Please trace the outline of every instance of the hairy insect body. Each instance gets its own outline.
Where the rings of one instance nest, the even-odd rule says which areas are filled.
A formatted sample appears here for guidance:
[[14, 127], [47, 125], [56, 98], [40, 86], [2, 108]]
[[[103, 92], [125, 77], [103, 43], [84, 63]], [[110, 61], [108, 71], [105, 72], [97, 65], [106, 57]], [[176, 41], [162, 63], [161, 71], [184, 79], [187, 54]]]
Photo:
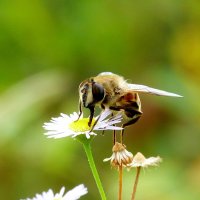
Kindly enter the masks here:
[[140, 99], [138, 94], [133, 91], [129, 90], [128, 84], [127, 83], [124, 79], [123, 77], [113, 74], [110, 75], [100, 75], [94, 78], [94, 82], [95, 81], [102, 84], [105, 90], [105, 96], [102, 102], [101, 101], [101, 106], [103, 109], [107, 108], [116, 111], [124, 111], [125, 116], [129, 118], [133, 118], [137, 117], [137, 121], [142, 114], [141, 109], [141, 104]]
[[123, 91], [123, 88], [125, 83], [123, 79], [119, 76], [112, 74], [114, 75], [103, 75], [95, 77], [94, 76], [94, 81], [102, 84], [103, 87], [105, 91], [105, 96], [102, 102], [100, 103], [102, 103], [104, 107], [109, 108], [109, 106], [114, 104], [118, 98], [122, 95]]
[[140, 98], [139, 97], [138, 92], [148, 93], [156, 95], [165, 96], [182, 97], [179, 95], [149, 87], [144, 85], [132, 84], [127, 83], [125, 79], [118, 75], [114, 74], [110, 72], [103, 72], [96, 76], [88, 79], [84, 81], [80, 84], [79, 89], [80, 103], [79, 101], [80, 115], [82, 112], [82, 106], [86, 107], [86, 108], [90, 109], [90, 118], [88, 124], [91, 125], [91, 122], [94, 115], [95, 106], [97, 105], [104, 109], [109, 109], [115, 111], [123, 111], [128, 120], [127, 122], [123, 124], [123, 127], [130, 125], [136, 122], [140, 117], [142, 115]]

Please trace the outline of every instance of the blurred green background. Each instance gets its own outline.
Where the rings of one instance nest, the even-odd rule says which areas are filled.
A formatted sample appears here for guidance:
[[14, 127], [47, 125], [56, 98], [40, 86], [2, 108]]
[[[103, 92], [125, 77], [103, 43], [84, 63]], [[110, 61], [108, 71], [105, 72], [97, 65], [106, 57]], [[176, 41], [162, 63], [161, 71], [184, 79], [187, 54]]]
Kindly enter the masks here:
[[[89, 194], [81, 199], [100, 199], [82, 147], [79, 143], [70, 138], [54, 140], [45, 138], [42, 125], [52, 117], [58, 116], [60, 112], [69, 113], [78, 110], [78, 86], [81, 81], [104, 71], [110, 71], [123, 76], [134, 83], [144, 84], [153, 87], [181, 94], [185, 98], [178, 98], [160, 97], [141, 94], [144, 115], [137, 124], [127, 129], [124, 141], [129, 151], [135, 153], [139, 151], [148, 157], [159, 155], [164, 159], [159, 168], [150, 168], [141, 173], [137, 195], [137, 199], [144, 200], [177, 200], [200, 199], [200, 106], [199, 102], [200, 66], [200, 0], [183, 1], [174, 0], [154, 1], [100, 1], [28, 0], [0, 0], [0, 7], [0, 198], [6, 200], [18, 199], [32, 196], [49, 188], [58, 191], [63, 185], [70, 189], [83, 182], [88, 188]], [[94, 155], [108, 199], [117, 199], [117, 190], [118, 186], [117, 171], [111, 168], [109, 163], [102, 163], [103, 159], [111, 156], [112, 140], [112, 133], [107, 131], [103, 137], [100, 133], [92, 143]], [[124, 172], [124, 199], [130, 199], [135, 170]]]

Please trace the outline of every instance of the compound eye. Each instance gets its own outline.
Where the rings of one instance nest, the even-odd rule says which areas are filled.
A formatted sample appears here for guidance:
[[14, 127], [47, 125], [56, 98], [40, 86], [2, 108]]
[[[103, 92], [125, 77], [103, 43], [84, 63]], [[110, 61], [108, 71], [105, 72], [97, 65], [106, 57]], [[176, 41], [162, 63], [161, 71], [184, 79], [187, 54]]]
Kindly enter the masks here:
[[103, 100], [104, 96], [104, 89], [102, 85], [97, 83], [93, 82], [92, 86], [92, 90], [93, 98], [95, 102], [99, 102], [99, 101]]

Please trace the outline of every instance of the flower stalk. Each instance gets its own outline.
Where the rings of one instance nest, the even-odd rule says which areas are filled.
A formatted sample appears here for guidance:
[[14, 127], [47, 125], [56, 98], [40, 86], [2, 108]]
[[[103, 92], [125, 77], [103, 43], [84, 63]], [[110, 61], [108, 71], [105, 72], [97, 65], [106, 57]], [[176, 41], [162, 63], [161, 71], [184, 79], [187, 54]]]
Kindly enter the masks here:
[[137, 171], [136, 170], [136, 175], [134, 184], [133, 189], [131, 200], [135, 200], [135, 198], [138, 182], [141, 169], [142, 168], [148, 167], [151, 166], [157, 166], [162, 160], [159, 156], [155, 157], [145, 158], [145, 157], [142, 153], [138, 152], [133, 158], [132, 162], [130, 163], [128, 167], [135, 167]]
[[113, 152], [111, 157], [103, 160], [104, 162], [109, 161], [110, 161], [111, 166], [116, 168], [118, 170], [119, 176], [119, 185], [118, 196], [118, 200], [122, 200], [122, 196], [123, 182], [123, 167], [126, 167], [132, 162], [133, 158], [133, 154], [131, 152], [127, 151], [125, 145], [121, 144], [122, 143], [115, 142], [114, 147], [113, 145], [112, 152]]
[[138, 183], [140, 173], [141, 169], [141, 167], [140, 166], [136, 168], [136, 176], [133, 189], [131, 200], [135, 200], [135, 197]]
[[123, 167], [121, 164], [119, 167], [119, 187], [118, 200], [122, 200], [122, 190], [123, 176]]
[[81, 142], [84, 148], [89, 164], [91, 170], [94, 178], [102, 200], [106, 200], [106, 196], [98, 173], [96, 168], [91, 149], [91, 142], [97, 133], [92, 132], [96, 130], [102, 131], [107, 130], [122, 130], [122, 128], [121, 127], [117, 127], [116, 124], [120, 123], [122, 118], [122, 116], [120, 113], [114, 116], [110, 116], [112, 112], [109, 110], [105, 110], [105, 111], [101, 113], [98, 117], [94, 118], [91, 123], [92, 123], [90, 127], [88, 124], [88, 118], [83, 118], [83, 116], [79, 116], [78, 114], [74, 112], [74, 113], [70, 115], [62, 114], [57, 118], [52, 118], [50, 122], [46, 123], [45, 122], [43, 126], [46, 131], [48, 131], [44, 134], [49, 138], [53, 138], [57, 139], [58, 138], [71, 137]]
[[85, 141], [82, 137], [80, 140], [78, 136], [77, 138], [83, 145], [83, 147], [85, 151], [89, 164], [91, 170], [96, 183], [98, 189], [102, 200], [106, 200], [106, 196], [103, 188], [102, 183], [99, 176], [95, 163], [93, 157], [91, 147], [90, 141], [92, 140], [85, 139]]

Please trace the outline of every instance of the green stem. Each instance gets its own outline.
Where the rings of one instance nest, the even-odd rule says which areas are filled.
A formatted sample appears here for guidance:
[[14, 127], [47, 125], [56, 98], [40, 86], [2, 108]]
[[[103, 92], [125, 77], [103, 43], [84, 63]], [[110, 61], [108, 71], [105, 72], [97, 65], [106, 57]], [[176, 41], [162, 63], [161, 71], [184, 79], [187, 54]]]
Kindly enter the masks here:
[[99, 176], [98, 172], [95, 165], [91, 149], [91, 146], [89, 142], [84, 142], [82, 143], [87, 156], [88, 161], [92, 172], [94, 178], [102, 200], [106, 200], [106, 196], [104, 190], [100, 179]]

